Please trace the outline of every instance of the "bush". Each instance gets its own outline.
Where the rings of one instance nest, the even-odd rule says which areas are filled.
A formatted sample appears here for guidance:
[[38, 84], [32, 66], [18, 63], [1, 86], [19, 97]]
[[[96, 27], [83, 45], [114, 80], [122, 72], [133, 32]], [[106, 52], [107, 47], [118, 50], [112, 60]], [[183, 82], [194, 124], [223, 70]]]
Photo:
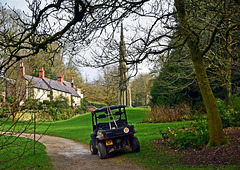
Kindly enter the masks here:
[[52, 106], [55, 107], [63, 109], [66, 108], [71, 108], [69, 106], [69, 102], [67, 98], [61, 95], [57, 97], [55, 101], [52, 101]]
[[[223, 100], [219, 99], [217, 99], [217, 103], [220, 115], [222, 122], [222, 124], [224, 128], [227, 127], [236, 126], [240, 126], [240, 115], [238, 109], [239, 109], [237, 105], [235, 104], [238, 99], [240, 98], [235, 98], [235, 100], [233, 100], [233, 108], [229, 107], [231, 106], [226, 106], [225, 102]], [[239, 106], [239, 103], [238, 104]]]
[[44, 106], [42, 102], [39, 102], [37, 103], [38, 107], [39, 110], [43, 110]]
[[176, 149], [183, 150], [191, 148], [199, 148], [208, 141], [209, 137], [209, 134], [207, 126], [207, 122], [202, 120], [203, 119], [199, 119], [193, 125], [193, 127], [189, 128], [176, 130], [169, 127], [167, 129], [165, 132], [160, 131], [161, 135], [162, 133], [163, 140], [165, 140], [170, 148]]
[[233, 96], [232, 94], [231, 100], [232, 98], [232, 103], [234, 111], [238, 112], [239, 114], [240, 112], [240, 96], [239, 96], [235, 94]]
[[86, 113], [88, 110], [88, 102], [84, 97], [81, 101], [81, 113]]
[[74, 111], [76, 115], [79, 114], [85, 113], [84, 109], [83, 111], [82, 108], [78, 106], [77, 109], [76, 107]]
[[38, 100], [37, 99], [33, 99], [29, 98], [25, 100], [24, 107], [22, 108], [30, 110], [37, 109], [38, 109]]
[[187, 120], [191, 119], [190, 107], [185, 104], [182, 104], [171, 108], [168, 106], [158, 106], [156, 105], [151, 107], [151, 111], [148, 113], [147, 117], [147, 121], [150, 122], [163, 122], [176, 121]]
[[8, 116], [8, 114], [0, 112], [0, 118], [7, 118]]
[[55, 108], [49, 107], [48, 110], [49, 115], [53, 117], [54, 119], [55, 117], [55, 115], [57, 108]]
[[240, 112], [237, 112], [235, 111], [231, 113], [232, 121], [230, 125], [234, 127], [239, 127], [240, 125]]
[[43, 100], [43, 104], [48, 105], [46, 106], [50, 105], [50, 101], [48, 100]]
[[76, 115], [75, 109], [68, 108], [64, 109], [55, 108], [49, 107], [48, 109], [48, 113], [53, 119], [53, 120], [57, 121], [58, 120], [65, 120], [71, 118]]
[[26, 99], [24, 104], [23, 109], [34, 110], [43, 110], [44, 106], [42, 102], [38, 101], [37, 99], [33, 99], [29, 98], [30, 99]]
[[68, 112], [61, 112], [63, 113], [59, 112], [58, 111], [58, 115], [57, 120], [67, 120], [69, 117], [67, 113]]

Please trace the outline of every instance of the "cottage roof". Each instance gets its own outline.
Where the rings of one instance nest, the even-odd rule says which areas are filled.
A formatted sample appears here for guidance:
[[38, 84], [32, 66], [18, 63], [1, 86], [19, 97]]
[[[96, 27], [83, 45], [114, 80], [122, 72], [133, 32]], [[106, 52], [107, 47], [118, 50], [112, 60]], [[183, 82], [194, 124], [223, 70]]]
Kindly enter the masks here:
[[71, 87], [71, 83], [64, 80], [63, 79], [63, 84], [66, 86]]
[[64, 92], [69, 93], [71, 93], [66, 86], [64, 86], [61, 82], [54, 80], [49, 79], [47, 78], [43, 78], [44, 81], [53, 89]]
[[[70, 87], [72, 85], [70, 83], [65, 81], [62, 83], [58, 81], [49, 79], [47, 78], [43, 78], [45, 82], [46, 81], [48, 83], [51, 88], [57, 90], [62, 91], [68, 93], [69, 93], [73, 96], [80, 97], [76, 90], [74, 88]], [[68, 86], [69, 84], [70, 86]]]
[[[74, 88], [67, 86], [66, 86], [60, 82], [59, 81], [53, 80], [46, 78], [39, 78], [27, 75], [24, 75], [24, 79], [25, 77], [29, 82], [33, 84], [35, 88], [37, 88], [51, 91], [53, 89], [59, 91], [66, 92], [64, 93], [69, 93], [73, 96], [80, 97], [76, 90]], [[68, 85], [71, 83], [67, 84], [65, 80], [65, 84]]]
[[66, 86], [66, 87], [69, 91], [71, 94], [72, 95], [78, 97], [80, 97], [76, 90], [74, 88]]
[[25, 78], [31, 83], [35, 86], [34, 87], [41, 89], [47, 90], [51, 91], [51, 88], [40, 78], [35, 77], [27, 75], [24, 75], [24, 79]]

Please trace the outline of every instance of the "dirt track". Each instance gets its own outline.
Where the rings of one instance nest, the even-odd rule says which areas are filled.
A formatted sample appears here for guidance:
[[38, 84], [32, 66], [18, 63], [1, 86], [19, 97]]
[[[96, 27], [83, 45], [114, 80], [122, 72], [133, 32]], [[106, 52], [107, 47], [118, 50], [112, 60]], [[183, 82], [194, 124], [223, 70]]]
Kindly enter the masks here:
[[[142, 168], [134, 164], [128, 163], [116, 157], [109, 158], [103, 160], [99, 159], [98, 155], [91, 155], [88, 146], [86, 146], [71, 140], [63, 138], [50, 136], [45, 135], [38, 141], [42, 143], [46, 146], [47, 155], [48, 154], [54, 166], [54, 169], [59, 170], [113, 170], [111, 169], [118, 170], [138, 170], [142, 169]], [[29, 137], [29, 135], [23, 135], [23, 137]], [[36, 139], [40, 138], [37, 134]], [[33, 138], [33, 135], [31, 135], [31, 138]]]

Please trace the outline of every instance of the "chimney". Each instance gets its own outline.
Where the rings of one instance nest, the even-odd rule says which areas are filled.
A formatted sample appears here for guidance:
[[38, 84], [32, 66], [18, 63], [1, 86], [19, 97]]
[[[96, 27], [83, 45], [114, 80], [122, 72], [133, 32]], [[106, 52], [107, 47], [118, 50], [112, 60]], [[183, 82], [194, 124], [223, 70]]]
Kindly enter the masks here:
[[70, 79], [71, 87], [74, 88], [74, 80], [72, 76]]
[[25, 70], [24, 63], [21, 62], [20, 65], [19, 73], [20, 77], [23, 77], [25, 74]]
[[41, 66], [39, 73], [39, 78], [44, 78], [45, 76], [44, 68], [42, 67]]
[[63, 83], [63, 74], [59, 74], [57, 78], [57, 82], [58, 81], [62, 83]]

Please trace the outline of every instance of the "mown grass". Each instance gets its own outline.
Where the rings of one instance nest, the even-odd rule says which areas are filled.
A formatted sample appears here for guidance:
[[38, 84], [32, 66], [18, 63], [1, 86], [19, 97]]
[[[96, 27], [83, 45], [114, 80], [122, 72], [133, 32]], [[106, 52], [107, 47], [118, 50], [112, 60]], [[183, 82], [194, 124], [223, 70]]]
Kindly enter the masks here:
[[[119, 151], [115, 154], [119, 157], [126, 160], [130, 160], [148, 169], [185, 169], [200, 168], [202, 167], [188, 166], [183, 166], [179, 160], [180, 159], [178, 155], [174, 153], [170, 153], [166, 154], [164, 150], [160, 150], [155, 147], [151, 143], [156, 139], [161, 138], [160, 130], [164, 130], [168, 127], [175, 128], [189, 127], [192, 123], [188, 121], [184, 122], [160, 123], [139, 123], [145, 119], [148, 111], [148, 109], [140, 108], [127, 108], [128, 122], [130, 122], [134, 125], [138, 132], [136, 134], [140, 142], [141, 147], [141, 151], [138, 153], [133, 153], [129, 150]], [[37, 133], [42, 133], [49, 127], [48, 131], [45, 133], [48, 135], [57, 136], [75, 140], [88, 145], [90, 139], [90, 135], [92, 131], [91, 113], [86, 113], [73, 118], [68, 120], [55, 122], [46, 122], [37, 127]], [[224, 166], [219, 167], [213, 166], [206, 166], [203, 168], [213, 169], [218, 168], [225, 168]], [[230, 168], [234, 168], [234, 166], [226, 166], [226, 168]]]
[[[13, 169], [11, 170], [20, 169], [41, 169], [43, 170], [48, 169], [52, 169], [52, 165], [50, 160], [45, 151], [46, 147], [42, 144], [38, 142], [37, 142], [35, 146], [36, 148], [35, 153], [34, 155], [33, 146], [33, 140], [25, 138], [18, 138], [14, 136], [1, 136], [0, 139], [0, 146], [2, 146], [0, 149], [0, 169]], [[5, 146], [3, 146], [6, 141], [9, 143]], [[11, 142], [14, 141], [13, 143]]]

